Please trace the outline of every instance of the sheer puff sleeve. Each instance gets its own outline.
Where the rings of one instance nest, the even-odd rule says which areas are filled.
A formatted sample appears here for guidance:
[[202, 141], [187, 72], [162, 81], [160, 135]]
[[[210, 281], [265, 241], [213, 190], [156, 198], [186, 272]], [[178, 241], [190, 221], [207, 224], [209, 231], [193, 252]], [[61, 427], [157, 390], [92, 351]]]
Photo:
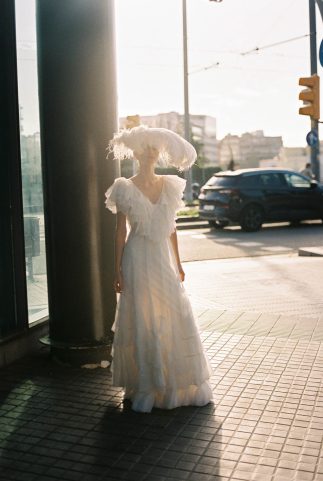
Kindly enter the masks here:
[[127, 215], [131, 204], [130, 197], [129, 199], [130, 194], [130, 190], [126, 180], [123, 176], [119, 178], [115, 179], [114, 183], [111, 185], [105, 193], [106, 200], [105, 201], [105, 205], [112, 213], [116, 214], [117, 212], [121, 212]]
[[161, 204], [161, 208], [163, 213], [162, 218], [158, 220], [158, 224], [155, 229], [156, 233], [158, 229], [160, 237], [169, 237], [176, 229], [176, 214], [179, 209], [185, 205], [182, 199], [186, 183], [186, 180], [181, 178], [176, 175], [165, 175], [165, 188], [164, 190], [165, 194], [162, 199]]
[[167, 175], [167, 186], [169, 202], [174, 214], [175, 214], [177, 210], [184, 206], [183, 198], [183, 194], [186, 184], [186, 180], [176, 175]]

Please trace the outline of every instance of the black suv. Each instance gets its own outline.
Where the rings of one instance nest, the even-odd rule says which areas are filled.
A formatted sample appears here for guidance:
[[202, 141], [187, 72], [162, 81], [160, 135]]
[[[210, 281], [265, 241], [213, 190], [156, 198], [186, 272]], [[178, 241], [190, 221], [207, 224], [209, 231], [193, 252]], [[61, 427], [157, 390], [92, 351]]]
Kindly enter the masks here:
[[282, 169], [270, 169], [258, 168], [256, 169], [244, 169], [233, 171], [220, 172], [212, 176], [201, 189], [199, 197], [199, 214], [200, 218], [209, 220], [210, 225], [216, 227], [224, 227], [230, 224], [239, 224], [244, 231], [258, 231], [264, 222], [280, 222], [290, 221], [296, 223], [302, 220], [317, 219], [323, 219], [323, 186], [292, 170]]

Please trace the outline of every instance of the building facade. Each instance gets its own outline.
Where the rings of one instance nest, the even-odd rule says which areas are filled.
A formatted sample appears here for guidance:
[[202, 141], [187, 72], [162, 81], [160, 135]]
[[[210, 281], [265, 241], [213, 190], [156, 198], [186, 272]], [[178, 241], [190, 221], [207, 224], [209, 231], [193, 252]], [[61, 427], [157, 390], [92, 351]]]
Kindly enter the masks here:
[[260, 162], [265, 159], [271, 159], [278, 155], [283, 145], [282, 136], [274, 137], [265, 136], [262, 130], [249, 133], [245, 133], [240, 136], [228, 134], [220, 141], [218, 146], [220, 163], [221, 166], [224, 171], [232, 160], [236, 168], [250, 168], [259, 167]]
[[[311, 161], [310, 149], [309, 145], [305, 147], [282, 147], [277, 155], [271, 159], [267, 159], [265, 162], [263, 161], [260, 162], [260, 166], [266, 167], [271, 165], [273, 166], [292, 169], [298, 171], [303, 170], [306, 164]], [[322, 183], [323, 177], [323, 140], [320, 143], [320, 153], [319, 157], [320, 173], [320, 180]]]

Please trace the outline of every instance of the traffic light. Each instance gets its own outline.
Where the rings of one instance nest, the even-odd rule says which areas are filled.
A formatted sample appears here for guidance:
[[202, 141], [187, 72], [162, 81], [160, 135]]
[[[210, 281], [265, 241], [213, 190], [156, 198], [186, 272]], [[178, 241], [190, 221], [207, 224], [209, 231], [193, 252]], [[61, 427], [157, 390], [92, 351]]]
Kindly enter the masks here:
[[299, 85], [309, 87], [306, 89], [301, 91], [299, 95], [299, 100], [304, 100], [304, 107], [299, 108], [299, 114], [304, 115], [309, 115], [312, 119], [319, 120], [320, 116], [320, 80], [319, 75], [315, 74], [310, 77], [303, 78], [299, 78]]

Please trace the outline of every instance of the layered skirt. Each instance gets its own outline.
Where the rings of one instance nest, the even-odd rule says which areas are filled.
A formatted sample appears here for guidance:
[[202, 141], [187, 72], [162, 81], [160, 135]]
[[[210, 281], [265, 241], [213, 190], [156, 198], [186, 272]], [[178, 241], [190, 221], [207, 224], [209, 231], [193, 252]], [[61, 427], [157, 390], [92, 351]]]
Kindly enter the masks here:
[[186, 405], [203, 406], [212, 400], [212, 392], [208, 381], [211, 374], [211, 368], [203, 348], [198, 329], [187, 294], [180, 280], [171, 245], [169, 239], [163, 239], [157, 242], [143, 236], [130, 233], [125, 246], [122, 261], [122, 270], [124, 282], [124, 288], [118, 299], [115, 322], [113, 326], [114, 338], [112, 353], [113, 358], [112, 365], [113, 385], [124, 388], [126, 398], [132, 400], [132, 409], [141, 412], [150, 412], [153, 407], [168, 409]]

